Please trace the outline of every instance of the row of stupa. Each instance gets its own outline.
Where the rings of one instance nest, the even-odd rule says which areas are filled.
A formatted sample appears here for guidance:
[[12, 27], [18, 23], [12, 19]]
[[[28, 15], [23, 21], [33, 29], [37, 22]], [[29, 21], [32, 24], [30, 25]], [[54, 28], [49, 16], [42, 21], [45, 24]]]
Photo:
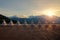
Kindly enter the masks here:
[[[10, 25], [14, 25], [13, 21], [9, 21], [11, 22], [8, 24], [7, 24], [5, 20], [3, 20], [2, 25]], [[19, 25], [21, 24], [18, 20], [16, 24]], [[26, 19], [24, 23], [24, 24], [28, 24], [26, 21]], [[32, 24], [34, 24], [33, 20], [31, 23]], [[40, 24], [40, 21], [37, 23]]]
[[[5, 20], [3, 20], [2, 25], [8, 25]], [[11, 20], [9, 24], [10, 25], [14, 25], [14, 24]], [[16, 24], [19, 25], [21, 24], [18, 20]], [[26, 19], [24, 23], [24, 24], [28, 24], [26, 21]], [[40, 19], [38, 23], [39, 24], [41, 24]], [[32, 24], [34, 24], [33, 20], [31, 23]], [[47, 21], [46, 23], [48, 23]]]

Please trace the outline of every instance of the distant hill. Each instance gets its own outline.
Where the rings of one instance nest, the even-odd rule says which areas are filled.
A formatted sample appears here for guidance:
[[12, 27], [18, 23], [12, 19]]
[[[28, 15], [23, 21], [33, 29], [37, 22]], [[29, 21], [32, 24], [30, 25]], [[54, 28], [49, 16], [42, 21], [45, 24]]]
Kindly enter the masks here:
[[[28, 18], [36, 18], [34, 19], [38, 18], [36, 19], [40, 20], [41, 23], [46, 23], [46, 21], [49, 23], [54, 23], [52, 22], [56, 23], [59, 23], [60, 25], [60, 17], [54, 16], [52, 18], [50, 17], [50, 20], [49, 17], [48, 16], [42, 15], [40, 16], [31, 16]], [[48, 22], [46, 19], [49, 19]], [[51, 20], [52, 20], [52, 21], [51, 22]]]
[[[16, 20], [17, 20], [21, 22], [22, 23], [26, 22], [25, 21], [29, 24], [33, 21], [36, 25], [37, 24], [39, 20], [42, 24], [45, 23], [46, 23], [46, 21], [49, 23], [52, 23], [52, 21], [48, 21], [45, 19], [47, 18], [48, 19], [50, 17], [43, 15], [41, 16], [31, 16], [27, 18], [20, 18], [16, 16], [9, 17], [11, 18], [9, 19]], [[54, 16], [53, 17], [54, 23], [60, 23], [60, 17]], [[50, 20], [52, 20], [51, 18]]]
[[[18, 20], [22, 25], [25, 21], [29, 24], [33, 23], [31, 22], [33, 21], [36, 25], [40, 20], [40, 23], [44, 24], [45, 22], [46, 24], [46, 19], [45, 18], [49, 19], [47, 18], [49, 17], [44, 15], [40, 16], [31, 16], [27, 18], [20, 18], [16, 16], [8, 17], [5, 16], [0, 14], [0, 25], [3, 21], [4, 20], [7, 22], [5, 23], [10, 23], [8, 22], [13, 21], [13, 23], [17, 23]], [[59, 23], [60, 25], [60, 17], [54, 16], [53, 17], [54, 20], [55, 18], [54, 23]], [[53, 23], [49, 21], [48, 21], [48, 23]], [[52, 20], [51, 18], [50, 20]]]
[[13, 21], [13, 23], [16, 23], [16, 20], [9, 19], [9, 18], [5, 16], [0, 14], [0, 24], [2, 24], [3, 20], [5, 20], [7, 24], [8, 23], [11, 21]]

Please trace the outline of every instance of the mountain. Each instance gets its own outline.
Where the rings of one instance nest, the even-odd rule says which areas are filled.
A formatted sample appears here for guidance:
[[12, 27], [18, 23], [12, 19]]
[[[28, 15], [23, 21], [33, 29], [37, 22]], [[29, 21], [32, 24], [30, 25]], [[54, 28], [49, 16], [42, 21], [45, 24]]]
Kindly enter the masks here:
[[54, 16], [50, 17], [45, 15], [40, 15], [42, 16], [30, 16], [30, 18], [36, 18], [34, 19], [38, 18], [36, 19], [40, 20], [41, 23], [47, 23], [45, 22], [50, 23], [59, 23], [60, 25], [60, 17]]
[[[12, 16], [12, 17], [6, 17], [6, 16], [0, 14], [0, 25], [3, 22], [4, 19], [6, 21], [6, 23], [9, 23], [10, 21], [13, 21], [13, 23], [17, 23], [18, 20], [22, 24], [26, 21], [28, 24], [31, 24], [33, 20], [33, 23], [37, 24], [40, 21], [40, 23], [44, 24], [43, 23], [46, 23], [46, 20], [48, 23], [52, 23], [52, 21], [54, 21], [54, 23], [60, 23], [60, 17], [57, 17], [57, 16], [53, 16], [53, 18], [50, 19], [49, 18], [48, 16], [42, 15], [42, 16], [29, 16], [28, 18], [20, 18], [16, 16]], [[49, 19], [48, 21], [46, 19]], [[53, 19], [53, 20], [52, 19]], [[51, 20], [52, 20], [52, 21]]]
[[60, 17], [58, 17], [55, 22], [60, 24]]
[[12, 17], [8, 17], [13, 20], [16, 20], [20, 19], [16, 16], [10, 16]]
[[[60, 17], [54, 16], [53, 17], [49, 19], [49, 17], [44, 15], [40, 16], [30, 16], [27, 18], [20, 18], [16, 16], [13, 16], [9, 18], [11, 19], [20, 21], [20, 23], [24, 23], [25, 21], [29, 24], [33, 22], [32, 21], [36, 24], [40, 21], [40, 23], [43, 23], [41, 24], [46, 23], [46, 20], [48, 23], [52, 23], [52, 22], [56, 23], [60, 23]], [[48, 19], [49, 20], [47, 20], [47, 19]]]
[[0, 15], [0, 23], [1, 25], [4, 19], [6, 22], [6, 23], [10, 23], [8, 22], [13, 21], [13, 23], [16, 23], [16, 20], [13, 20], [1, 14]]
[[9, 17], [10, 19], [18, 21], [22, 24], [28, 19], [26, 18], [20, 18], [16, 16], [11, 16], [13, 17]]

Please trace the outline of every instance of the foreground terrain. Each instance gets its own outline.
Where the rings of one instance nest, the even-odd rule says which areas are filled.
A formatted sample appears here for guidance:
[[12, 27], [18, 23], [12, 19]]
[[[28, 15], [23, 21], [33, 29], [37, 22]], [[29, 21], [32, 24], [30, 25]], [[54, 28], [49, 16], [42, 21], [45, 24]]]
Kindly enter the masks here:
[[8, 25], [0, 25], [0, 40], [60, 40], [60, 25], [47, 25], [43, 26], [39, 25], [18, 25], [20, 26], [16, 25], [12, 25], [14, 26]]

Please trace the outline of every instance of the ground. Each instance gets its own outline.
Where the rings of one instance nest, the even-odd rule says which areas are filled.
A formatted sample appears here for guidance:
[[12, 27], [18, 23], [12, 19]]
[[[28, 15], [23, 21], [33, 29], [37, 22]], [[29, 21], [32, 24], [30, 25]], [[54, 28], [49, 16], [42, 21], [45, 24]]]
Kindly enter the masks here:
[[60, 26], [53, 26], [55, 25], [51, 26], [51, 27], [50, 29], [49, 25], [43, 26], [43, 27], [39, 25], [39, 26], [34, 25], [36, 26], [31, 25], [30, 27], [30, 25], [28, 26], [23, 25], [19, 26], [15, 26], [17, 25], [13, 26], [9, 25], [11, 26], [6, 25], [8, 26], [0, 26], [0, 40], [60, 40]]

